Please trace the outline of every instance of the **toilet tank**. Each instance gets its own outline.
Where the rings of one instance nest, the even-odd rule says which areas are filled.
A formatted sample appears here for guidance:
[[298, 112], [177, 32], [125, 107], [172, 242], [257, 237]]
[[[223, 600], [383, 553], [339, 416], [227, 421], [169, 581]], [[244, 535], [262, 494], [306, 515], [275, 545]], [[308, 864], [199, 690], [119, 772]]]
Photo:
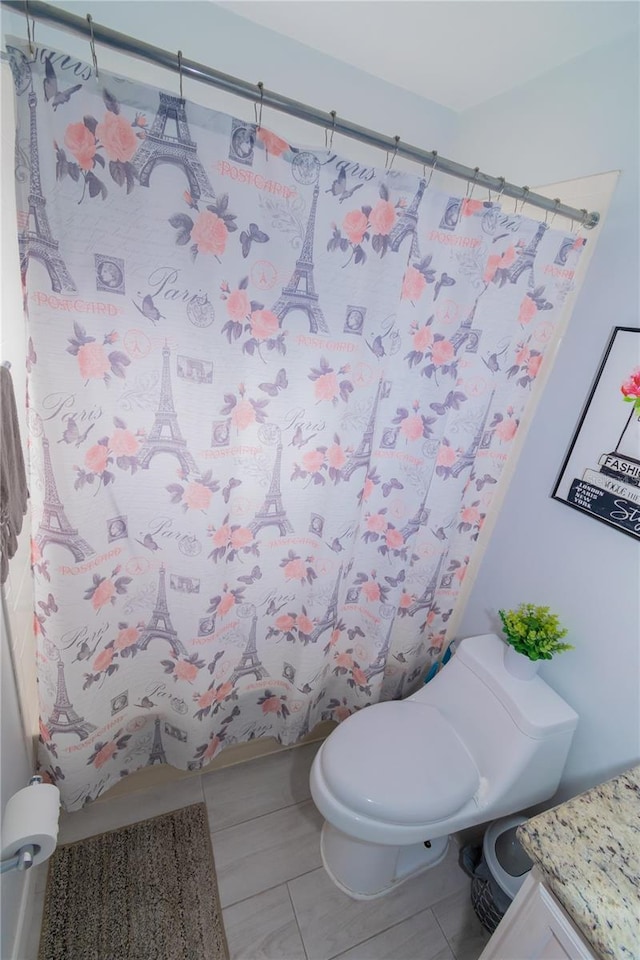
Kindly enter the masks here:
[[491, 806], [493, 816], [523, 808], [551, 797], [557, 788], [578, 719], [574, 710], [538, 676], [526, 681], [513, 677], [503, 665], [505, 643], [492, 633], [463, 640], [451, 660], [417, 693], [407, 699], [437, 707], [454, 728], [476, 764], [482, 783], [474, 801], [478, 807]]

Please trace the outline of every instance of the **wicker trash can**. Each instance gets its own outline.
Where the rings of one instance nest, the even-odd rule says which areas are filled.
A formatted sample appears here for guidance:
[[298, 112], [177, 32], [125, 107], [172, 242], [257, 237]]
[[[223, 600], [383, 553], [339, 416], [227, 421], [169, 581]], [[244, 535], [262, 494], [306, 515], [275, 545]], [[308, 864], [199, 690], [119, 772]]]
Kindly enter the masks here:
[[471, 899], [474, 910], [486, 930], [493, 933], [525, 879], [533, 864], [516, 838], [516, 827], [528, 819], [522, 816], [510, 816], [493, 822], [488, 828], [484, 836], [481, 856], [473, 867], [471, 889]]

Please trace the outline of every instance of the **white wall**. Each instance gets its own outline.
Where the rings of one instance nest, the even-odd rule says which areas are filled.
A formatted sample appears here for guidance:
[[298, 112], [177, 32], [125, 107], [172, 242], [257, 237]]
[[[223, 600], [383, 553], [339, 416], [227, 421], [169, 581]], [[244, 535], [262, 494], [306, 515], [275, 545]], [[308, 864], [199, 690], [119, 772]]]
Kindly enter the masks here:
[[[521, 456], [457, 633], [462, 636], [499, 629], [497, 611], [524, 601], [550, 605], [568, 627], [575, 651], [563, 654], [542, 668], [541, 675], [575, 708], [581, 717], [557, 799], [564, 799], [628, 767], [640, 759], [640, 548], [635, 540], [549, 497], [613, 326], [639, 326], [638, 277], [639, 250], [638, 235], [638, 42], [631, 36], [579, 58], [530, 83], [462, 114], [456, 156], [463, 162], [500, 172], [519, 183], [542, 184], [620, 168], [621, 176], [588, 273], [548, 383], [527, 436]], [[630, 366], [640, 364], [640, 356], [629, 359]]]

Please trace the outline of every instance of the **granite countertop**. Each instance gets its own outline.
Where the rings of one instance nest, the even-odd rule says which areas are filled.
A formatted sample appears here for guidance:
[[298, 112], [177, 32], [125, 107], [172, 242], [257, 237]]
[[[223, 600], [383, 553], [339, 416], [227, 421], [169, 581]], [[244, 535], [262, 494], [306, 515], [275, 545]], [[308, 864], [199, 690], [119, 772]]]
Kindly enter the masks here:
[[638, 960], [640, 956], [640, 765], [621, 775], [534, 817], [518, 828], [517, 834], [521, 844], [542, 872], [545, 882], [599, 956], [605, 960]]

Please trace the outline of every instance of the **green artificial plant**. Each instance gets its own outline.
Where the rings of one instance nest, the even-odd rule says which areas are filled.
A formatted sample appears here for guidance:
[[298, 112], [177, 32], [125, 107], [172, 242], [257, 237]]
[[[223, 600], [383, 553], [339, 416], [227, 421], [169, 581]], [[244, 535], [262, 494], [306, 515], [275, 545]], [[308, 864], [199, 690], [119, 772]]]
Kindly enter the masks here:
[[560, 625], [558, 616], [550, 612], [550, 608], [522, 602], [515, 610], [504, 611], [498, 610], [508, 642], [518, 652], [533, 660], [550, 660], [555, 653], [573, 649], [572, 645], [560, 642], [568, 631]]

